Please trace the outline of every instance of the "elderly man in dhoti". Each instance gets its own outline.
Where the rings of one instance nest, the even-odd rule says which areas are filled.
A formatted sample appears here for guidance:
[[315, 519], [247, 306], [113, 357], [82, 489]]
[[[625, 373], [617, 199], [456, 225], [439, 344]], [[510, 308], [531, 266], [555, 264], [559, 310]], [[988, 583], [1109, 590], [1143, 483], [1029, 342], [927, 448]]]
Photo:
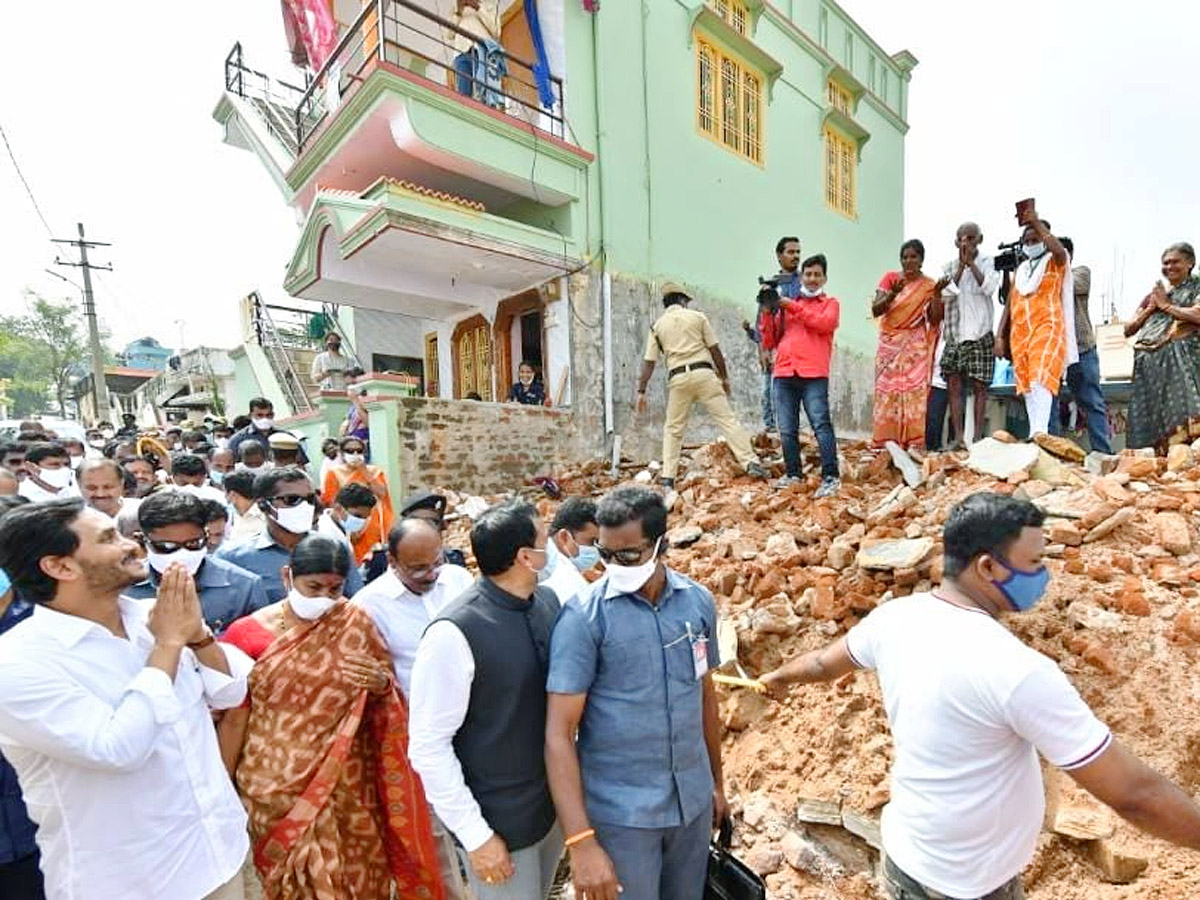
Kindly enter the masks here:
[[[1023, 209], [1019, 218], [1023, 226], [1022, 247], [1025, 258], [1016, 271], [996, 343], [996, 356], [1011, 355], [1018, 393], [1024, 397], [1031, 440], [1048, 435], [1050, 417], [1063, 375], [1067, 367], [1078, 359], [1074, 322], [1074, 304], [1070, 257], [1060, 241], [1051, 233], [1049, 223], [1039, 218], [1035, 209]], [[1004, 337], [1005, 320], [1009, 326], [1009, 336]]]

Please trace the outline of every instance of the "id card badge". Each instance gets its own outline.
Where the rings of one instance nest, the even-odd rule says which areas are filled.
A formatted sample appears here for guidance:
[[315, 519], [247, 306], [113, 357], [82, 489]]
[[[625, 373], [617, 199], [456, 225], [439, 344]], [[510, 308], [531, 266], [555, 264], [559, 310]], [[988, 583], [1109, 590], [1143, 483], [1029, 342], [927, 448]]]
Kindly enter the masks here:
[[695, 679], [700, 680], [708, 672], [708, 637], [701, 635], [694, 635], [688, 622], [688, 636], [691, 643]]

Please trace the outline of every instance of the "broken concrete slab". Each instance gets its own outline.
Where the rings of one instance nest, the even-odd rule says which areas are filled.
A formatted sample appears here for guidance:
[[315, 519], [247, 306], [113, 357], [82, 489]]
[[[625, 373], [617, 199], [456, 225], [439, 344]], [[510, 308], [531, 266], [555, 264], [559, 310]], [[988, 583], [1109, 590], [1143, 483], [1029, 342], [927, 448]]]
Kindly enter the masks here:
[[1000, 479], [1006, 479], [1018, 472], [1025, 472], [1032, 468], [1038, 460], [1040, 450], [1035, 444], [1003, 443], [993, 438], [985, 438], [972, 445], [966, 465], [973, 470]]
[[781, 839], [780, 848], [788, 865], [795, 869], [819, 876], [826, 877], [841, 874], [841, 867], [818, 843], [794, 831], [790, 831]]
[[842, 820], [841, 800], [835, 799], [827, 799], [811, 797], [801, 797], [797, 803], [796, 812], [796, 817], [798, 821], [805, 823], [823, 824], [841, 826]]
[[667, 531], [666, 535], [667, 541], [670, 547], [683, 547], [691, 545], [700, 539], [703, 535], [703, 529], [696, 525], [682, 525]]
[[1131, 521], [1136, 515], [1136, 509], [1129, 507], [1124, 507], [1092, 528], [1084, 537], [1084, 544], [1090, 543], [1105, 537], [1117, 529]]
[[905, 485], [901, 485], [894, 491], [868, 516], [867, 523], [873, 525], [892, 518], [917, 504], [918, 499], [912, 489]]
[[842, 825], [846, 830], [862, 839], [877, 850], [882, 850], [882, 845], [879, 814], [867, 812], [860, 812], [849, 807], [843, 807], [842, 814]]
[[1031, 478], [1055, 486], [1080, 486], [1084, 484], [1084, 480], [1059, 459], [1043, 450], [1038, 455], [1037, 461], [1029, 472]]
[[864, 545], [857, 555], [856, 560], [861, 569], [888, 570], [914, 568], [927, 557], [934, 547], [934, 541], [930, 538], [887, 540], [872, 542]]
[[1115, 471], [1119, 463], [1120, 458], [1115, 455], [1104, 454], [1098, 451], [1091, 451], [1086, 455], [1083, 465], [1087, 472], [1099, 476], [1105, 476]]
[[1098, 867], [1103, 880], [1115, 884], [1128, 884], [1137, 879], [1149, 865], [1149, 861], [1145, 858], [1117, 847], [1109, 840], [1099, 840], [1088, 843], [1088, 856]]
[[907, 485], [911, 488], [919, 487], [924, 479], [922, 468], [909, 454], [894, 441], [886, 441], [885, 447], [889, 454], [893, 464], [901, 473]]

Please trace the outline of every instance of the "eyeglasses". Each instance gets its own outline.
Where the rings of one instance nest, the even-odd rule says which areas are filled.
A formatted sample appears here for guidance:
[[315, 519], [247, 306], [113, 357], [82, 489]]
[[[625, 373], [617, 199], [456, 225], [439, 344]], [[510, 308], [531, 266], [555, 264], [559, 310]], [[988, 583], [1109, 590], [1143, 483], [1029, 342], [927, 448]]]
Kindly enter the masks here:
[[193, 551], [204, 549], [207, 545], [207, 536], [203, 536], [182, 542], [160, 541], [154, 541], [142, 534], [142, 541], [148, 550], [160, 554], [170, 554], [182, 549]]
[[313, 503], [316, 497], [315, 493], [306, 495], [284, 495], [273, 497], [269, 499], [270, 504], [276, 508], [293, 508], [305, 503]]
[[595, 546], [601, 560], [606, 564], [614, 561], [621, 565], [635, 565], [640, 563], [644, 554], [651, 546], [647, 541], [639, 548], [628, 548], [616, 550], [610, 550], [597, 543]]
[[404, 566], [397, 563], [397, 569], [404, 574], [415, 579], [422, 579], [440, 570], [446, 563], [444, 552], [440, 552], [436, 560], [432, 565], [413, 568]]

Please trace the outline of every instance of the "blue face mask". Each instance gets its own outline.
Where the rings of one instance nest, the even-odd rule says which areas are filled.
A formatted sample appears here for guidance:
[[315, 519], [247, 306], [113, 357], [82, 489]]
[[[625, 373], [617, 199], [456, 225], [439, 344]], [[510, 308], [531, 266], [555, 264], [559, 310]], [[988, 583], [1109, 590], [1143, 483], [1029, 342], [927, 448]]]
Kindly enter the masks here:
[[7, 593], [10, 589], [12, 585], [11, 580], [4, 569], [0, 568], [0, 595]]
[[223, 483], [226, 473], [218, 470], [212, 470], [209, 474], [210, 481], [215, 486], [220, 487]]
[[1038, 602], [1045, 592], [1050, 580], [1050, 575], [1045, 565], [1040, 566], [1032, 572], [1027, 572], [1017, 569], [1001, 558], [1001, 562], [1010, 572], [1007, 579], [992, 582], [1009, 602], [1013, 609], [1019, 612], [1028, 611]]
[[600, 558], [599, 551], [595, 546], [583, 545], [579, 545], [579, 554], [571, 559], [579, 571], [587, 571], [595, 567]]

